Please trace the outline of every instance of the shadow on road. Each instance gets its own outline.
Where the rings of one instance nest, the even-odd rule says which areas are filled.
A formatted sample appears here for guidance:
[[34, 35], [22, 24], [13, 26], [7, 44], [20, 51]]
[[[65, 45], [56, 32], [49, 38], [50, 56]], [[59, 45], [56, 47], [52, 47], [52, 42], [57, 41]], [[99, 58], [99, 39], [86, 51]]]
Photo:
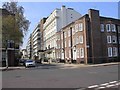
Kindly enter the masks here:
[[63, 68], [63, 66], [56, 64], [37, 64], [35, 68], [36, 69], [60, 69], [62, 66]]
[[[44, 64], [46, 63], [43, 64], [37, 63], [35, 67], [27, 67], [27, 68], [22, 65], [23, 66], [13, 67], [9, 67], [8, 69], [4, 69], [1, 71], [5, 71], [18, 70], [23, 70], [36, 69], [36, 70], [39, 69], [60, 69], [65, 67], [64, 65], [60, 64]], [[68, 66], [66, 67], [71, 67], [72, 66]]]

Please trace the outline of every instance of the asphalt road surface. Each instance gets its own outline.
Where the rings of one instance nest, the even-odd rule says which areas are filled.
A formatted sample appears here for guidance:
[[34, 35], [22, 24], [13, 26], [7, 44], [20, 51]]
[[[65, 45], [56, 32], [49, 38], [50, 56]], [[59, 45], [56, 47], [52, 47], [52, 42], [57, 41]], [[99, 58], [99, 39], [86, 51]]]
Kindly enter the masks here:
[[[90, 89], [94, 88], [98, 88], [96, 90], [107, 88], [112, 88], [114, 87], [118, 89], [115, 89], [116, 90], [119, 90], [118, 87], [120, 83], [118, 77], [118, 65], [112, 65], [110, 66], [91, 67], [85, 67], [69, 69], [61, 69], [57, 68], [57, 70], [54, 66], [54, 68], [49, 68], [52, 66], [42, 66], [47, 68], [40, 68], [38, 67], [34, 68], [30, 68], [21, 70], [17, 70], [3, 71], [2, 76], [2, 88], [78, 88], [75, 90], [83, 90], [86, 88], [90, 88]], [[110, 89], [106, 89], [108, 90], [112, 90]]]

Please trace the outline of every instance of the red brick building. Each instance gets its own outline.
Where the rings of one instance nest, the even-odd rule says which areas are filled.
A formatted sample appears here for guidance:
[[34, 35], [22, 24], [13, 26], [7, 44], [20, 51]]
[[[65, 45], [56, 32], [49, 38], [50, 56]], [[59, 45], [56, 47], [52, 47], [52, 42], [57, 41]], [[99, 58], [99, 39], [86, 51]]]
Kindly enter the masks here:
[[88, 13], [77, 20], [64, 27], [60, 32], [57, 32], [57, 37], [58, 35], [57, 42], [56, 57], [58, 60], [62, 60], [65, 62], [74, 63], [86, 63], [84, 64], [91, 63], [102, 63], [114, 61], [118, 61], [118, 55], [120, 55], [120, 20], [118, 19], [111, 18], [107, 17], [103, 17], [99, 15], [99, 11], [97, 10], [90, 9]]

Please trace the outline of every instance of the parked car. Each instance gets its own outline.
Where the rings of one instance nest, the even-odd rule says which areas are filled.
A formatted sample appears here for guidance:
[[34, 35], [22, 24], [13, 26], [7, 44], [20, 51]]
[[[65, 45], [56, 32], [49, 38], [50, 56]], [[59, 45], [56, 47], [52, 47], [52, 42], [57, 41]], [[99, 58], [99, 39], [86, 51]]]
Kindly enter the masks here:
[[20, 59], [19, 61], [19, 65], [25, 65], [24, 62], [25, 64], [25, 60], [24, 59]]
[[26, 60], [25, 63], [25, 67], [29, 67], [34, 66], [35, 68], [36, 64], [34, 60]]

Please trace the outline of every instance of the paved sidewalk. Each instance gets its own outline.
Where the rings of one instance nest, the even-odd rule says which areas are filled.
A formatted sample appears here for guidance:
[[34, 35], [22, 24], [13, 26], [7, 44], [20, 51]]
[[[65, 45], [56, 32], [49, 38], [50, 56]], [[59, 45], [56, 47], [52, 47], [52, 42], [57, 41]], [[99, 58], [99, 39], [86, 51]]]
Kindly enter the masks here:
[[116, 65], [120, 65], [120, 62], [112, 62], [114, 63], [109, 63], [97, 64], [89, 65], [87, 66], [92, 66], [96, 67], [99, 66], [103, 66]]
[[[70, 68], [74, 68], [87, 67], [94, 67], [105, 66], [114, 65], [118, 65], [119, 64], [120, 66], [120, 62], [113, 62], [115, 63], [111, 63], [97, 64], [73, 64], [59, 63], [50, 63], [52, 64], [56, 64], [54, 65], [58, 64], [65, 69]], [[47, 64], [49, 63], [44, 63]]]
[[9, 68], [4, 67], [0, 67], [0, 71], [11, 70], [21, 69], [25, 69], [25, 67], [23, 66], [19, 66], [21, 67], [7, 67]]

